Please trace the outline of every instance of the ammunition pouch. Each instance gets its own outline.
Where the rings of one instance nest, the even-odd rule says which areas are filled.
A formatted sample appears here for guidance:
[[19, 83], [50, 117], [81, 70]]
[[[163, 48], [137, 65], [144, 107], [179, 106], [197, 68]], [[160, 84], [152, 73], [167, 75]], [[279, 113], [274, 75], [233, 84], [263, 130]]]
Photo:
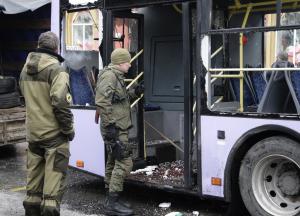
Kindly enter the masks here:
[[126, 154], [126, 148], [125, 146], [121, 141], [117, 140], [115, 142], [111, 142], [107, 145], [107, 149], [108, 153], [110, 153], [115, 160], [122, 160], [126, 157], [125, 152]]
[[105, 129], [105, 134], [104, 138], [111, 143], [115, 142], [117, 135], [118, 137], [119, 130], [115, 125], [115, 123], [114, 123], [107, 125]]
[[67, 171], [68, 166], [69, 162], [70, 152], [69, 154], [69, 149], [61, 148], [57, 148], [56, 150], [54, 162], [53, 166], [53, 170], [59, 172], [61, 172], [65, 174]]
[[44, 208], [42, 210], [42, 215], [45, 216], [60, 216], [60, 211], [57, 207], [49, 206], [44, 206]]
[[112, 99], [112, 103], [114, 104], [119, 103], [125, 100], [126, 98], [126, 96], [121, 96], [116, 93], [114, 93]]

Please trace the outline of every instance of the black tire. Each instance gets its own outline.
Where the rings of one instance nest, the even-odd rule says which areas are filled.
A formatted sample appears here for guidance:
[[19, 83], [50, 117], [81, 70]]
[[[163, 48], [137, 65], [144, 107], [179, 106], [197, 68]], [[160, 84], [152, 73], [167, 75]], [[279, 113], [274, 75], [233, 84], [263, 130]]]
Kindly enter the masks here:
[[247, 153], [242, 162], [239, 174], [239, 185], [242, 198], [246, 207], [252, 216], [295, 216], [300, 215], [300, 183], [300, 144], [286, 137], [275, 136], [263, 140], [255, 144]]
[[4, 109], [9, 108], [16, 107], [20, 105], [20, 100], [19, 93], [17, 92], [11, 92], [13, 93], [1, 94], [0, 95], [0, 109]]
[[226, 211], [224, 215], [225, 216], [250, 216], [250, 215], [246, 209], [245, 208], [243, 201], [241, 199], [239, 200], [233, 200], [229, 203]]
[[0, 94], [4, 94], [9, 93], [16, 91], [16, 79], [13, 77], [3, 77], [5, 78], [0, 78]]

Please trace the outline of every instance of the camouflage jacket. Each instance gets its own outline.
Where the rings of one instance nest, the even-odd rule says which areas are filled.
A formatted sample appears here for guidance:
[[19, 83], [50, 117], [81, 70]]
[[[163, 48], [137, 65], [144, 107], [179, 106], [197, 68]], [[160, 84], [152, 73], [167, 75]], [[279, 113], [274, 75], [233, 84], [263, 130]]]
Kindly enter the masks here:
[[64, 61], [62, 57], [50, 51], [39, 49], [35, 52], [30, 52], [20, 75], [20, 85], [21, 91], [25, 99], [26, 109], [26, 118], [27, 138], [28, 142], [37, 142], [49, 140], [60, 140], [66, 138], [66, 134], [73, 132], [73, 116], [69, 108], [68, 108], [72, 100], [69, 89], [69, 75], [61, 65], [60, 67], [60, 61]]
[[111, 64], [104, 68], [100, 73], [97, 84], [95, 102], [97, 106], [100, 113], [101, 125], [103, 127], [113, 123], [119, 128], [123, 130], [129, 129], [132, 125], [131, 114], [130, 102], [131, 98], [135, 98], [137, 96], [131, 91], [127, 91], [126, 86], [124, 80], [124, 73], [118, 70]]

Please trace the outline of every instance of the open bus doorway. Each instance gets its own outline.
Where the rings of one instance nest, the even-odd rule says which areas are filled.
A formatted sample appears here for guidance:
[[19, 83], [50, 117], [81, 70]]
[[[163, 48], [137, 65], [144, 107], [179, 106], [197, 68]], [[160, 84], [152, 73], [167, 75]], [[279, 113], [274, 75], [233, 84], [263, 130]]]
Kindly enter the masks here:
[[[129, 49], [133, 56], [140, 51], [144, 52], [132, 64], [134, 65], [126, 78], [129, 84], [136, 77], [144, 73], [135, 83], [143, 82], [145, 86], [145, 97], [132, 107], [132, 116], [134, 120], [134, 126], [130, 134], [131, 141], [134, 146], [134, 159], [144, 159], [144, 165], [152, 165], [155, 170], [148, 172], [153, 174], [147, 177], [146, 172], [138, 171], [134, 172], [127, 178], [139, 182], [153, 184], [158, 186], [167, 185], [171, 187], [184, 187], [184, 140], [183, 136], [184, 132], [184, 85], [182, 15], [182, 10], [180, 5], [170, 5], [132, 8], [128, 6], [125, 10], [112, 10], [112, 18], [111, 39], [106, 39], [111, 42], [113, 48], [122, 47]], [[136, 168], [140, 167], [138, 162]]]
[[[185, 188], [185, 169], [188, 173], [189, 187], [196, 187], [196, 143], [190, 139], [194, 146], [190, 146], [185, 153], [184, 149], [191, 144], [184, 141], [185, 121], [184, 122], [185, 109], [184, 104], [185, 98], [194, 100], [193, 93], [193, 83], [185, 89], [185, 71], [187, 67], [191, 74], [195, 72], [192, 61], [196, 52], [191, 48], [195, 41], [195, 23], [196, 17], [195, 4], [189, 4], [189, 13], [184, 20], [182, 5], [169, 3], [164, 5], [158, 3], [151, 6], [147, 4], [139, 5], [132, 5], [124, 3], [122, 7], [115, 10], [104, 9], [76, 7], [67, 10], [64, 18], [66, 23], [74, 27], [63, 27], [63, 32], [65, 39], [71, 41], [70, 38], [85, 39], [90, 39], [90, 43], [99, 38], [97, 42], [100, 50], [86, 50], [87, 46], [75, 47], [64, 45], [65, 57], [78, 65], [89, 67], [98, 66], [99, 71], [110, 62], [110, 54], [113, 49], [119, 47], [127, 48], [131, 52], [132, 57], [138, 54], [137, 58], [132, 62], [133, 66], [126, 78], [128, 85], [139, 83], [143, 83], [145, 87], [144, 97], [132, 102], [132, 116], [134, 124], [129, 136], [131, 142], [134, 147], [134, 160], [141, 163], [136, 163], [143, 166], [150, 165], [157, 166], [152, 178], [147, 176], [146, 172], [132, 173], [127, 179], [137, 182], [153, 185], [160, 187], [167, 185], [171, 188]], [[99, 126], [95, 124], [93, 114], [96, 108], [91, 102], [83, 101], [71, 107], [75, 117], [76, 136], [71, 147], [71, 154], [70, 165], [104, 177], [104, 169], [105, 165], [103, 140], [100, 134]], [[70, 86], [75, 98], [83, 92], [80, 88]], [[93, 32], [93, 37], [88, 37], [83, 32]], [[185, 96], [187, 88], [191, 91], [190, 96]], [[192, 112], [186, 115], [191, 115], [191, 122], [195, 117]], [[92, 98], [93, 93], [90, 97], [78, 97], [82, 99]], [[79, 21], [86, 22], [79, 27]], [[190, 40], [187, 44], [186, 38]], [[67, 48], [74, 48], [72, 51]]]
[[[126, 90], [127, 89], [133, 88], [137, 85], [144, 85], [144, 67], [143, 63], [144, 58], [143, 56], [144, 48], [143, 37], [144, 39], [143, 30], [144, 29], [143, 22], [143, 15], [137, 14], [127, 11], [120, 11], [112, 13], [112, 34], [109, 35], [113, 37], [108, 41], [112, 41], [112, 50], [119, 48], [123, 48], [127, 49], [130, 53], [132, 58], [131, 63], [131, 67], [125, 77]], [[134, 101], [131, 101], [131, 117], [134, 125], [130, 131], [129, 136], [129, 140], [133, 148], [133, 153], [134, 157], [135, 165], [134, 169], [145, 165], [144, 161], [145, 157], [144, 146], [144, 130], [142, 126], [143, 124], [144, 114], [143, 110], [144, 102], [144, 95], [142, 95]]]

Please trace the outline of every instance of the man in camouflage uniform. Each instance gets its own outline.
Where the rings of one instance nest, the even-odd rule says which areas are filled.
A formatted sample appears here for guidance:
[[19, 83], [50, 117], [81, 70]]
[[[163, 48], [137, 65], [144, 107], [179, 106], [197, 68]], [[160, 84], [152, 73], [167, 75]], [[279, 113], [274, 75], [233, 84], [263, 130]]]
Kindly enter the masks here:
[[72, 99], [69, 90], [69, 75], [60, 64], [64, 60], [61, 56], [57, 54], [59, 42], [58, 38], [53, 32], [45, 32], [40, 35], [38, 42], [38, 47], [36, 51], [29, 54], [20, 76], [20, 87], [26, 103], [26, 123], [28, 147], [27, 164], [27, 195], [23, 203], [26, 216], [60, 216], [60, 203], [65, 187], [65, 179], [70, 155], [69, 150], [69, 143], [74, 137], [73, 120], [73, 116], [69, 108]]
[[131, 66], [130, 62], [131, 58], [130, 54], [126, 49], [118, 48], [113, 51], [111, 55], [111, 63], [100, 72], [96, 90], [96, 97], [95, 101], [100, 114], [101, 124], [101, 133], [104, 140], [108, 155], [105, 173], [105, 186], [108, 191], [108, 197], [106, 203], [106, 214], [111, 215], [131, 215], [133, 212], [128, 203], [121, 202], [119, 199], [119, 195], [123, 190], [123, 183], [126, 176], [132, 169], [133, 164], [131, 159], [132, 153], [128, 140], [128, 131], [132, 124], [131, 116], [130, 99], [135, 97], [140, 94], [143, 90], [142, 86], [138, 86], [132, 91], [127, 91], [124, 80], [124, 76], [128, 71]]

